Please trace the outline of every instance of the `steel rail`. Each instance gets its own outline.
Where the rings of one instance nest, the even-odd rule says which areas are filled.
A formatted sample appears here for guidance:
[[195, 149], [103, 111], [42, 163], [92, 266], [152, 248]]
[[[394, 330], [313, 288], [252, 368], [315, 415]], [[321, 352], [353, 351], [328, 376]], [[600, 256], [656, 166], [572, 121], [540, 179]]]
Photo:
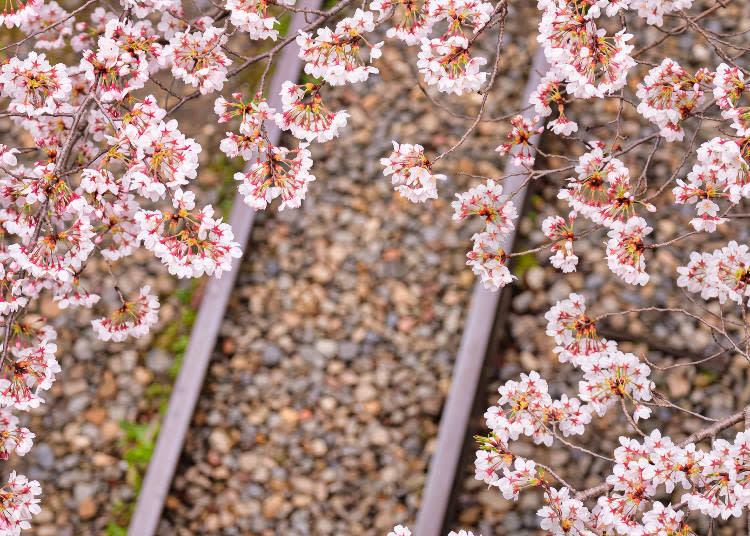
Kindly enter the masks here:
[[[487, 290], [478, 282], [474, 289], [464, 331], [456, 358], [449, 391], [443, 410], [439, 426], [436, 449], [430, 461], [422, 502], [417, 519], [415, 536], [442, 536], [446, 518], [453, 492], [460, 459], [465, 446], [465, 438], [480, 382], [481, 374], [494, 332], [499, 328], [503, 319], [500, 307], [503, 291], [493, 292]], [[525, 169], [513, 163], [513, 159], [509, 158], [504, 172], [509, 177], [503, 181], [504, 192], [518, 191], [514, 199], [516, 206], [523, 207], [527, 188], [523, 185], [525, 176], [517, 174]], [[525, 105], [530, 95], [536, 88], [540, 80], [540, 73], [546, 72], [546, 61], [541, 47], [535, 53], [521, 104]], [[503, 250], [512, 251], [518, 224], [514, 231], [500, 241]], [[536, 134], [530, 138], [531, 145], [537, 143], [540, 136]], [[534, 112], [532, 108], [525, 113], [525, 117], [533, 117]]]
[[[231, 271], [219, 279], [211, 278], [207, 283], [178, 376], [175, 382], [161, 426], [153, 454], [145, 475], [128, 531], [128, 536], [153, 536], [156, 532], [188, 430], [229, 299], [241, 264], [241, 259], [233, 259]], [[254, 219], [254, 211], [245, 205], [239, 192], [235, 197], [229, 220], [237, 241], [244, 251], [247, 245]], [[294, 46], [287, 46], [281, 52], [271, 79], [271, 88], [278, 89], [285, 80], [295, 80], [300, 72], [302, 63]], [[294, 12], [289, 27], [289, 36], [306, 25], [305, 12]], [[281, 130], [271, 121], [266, 128], [271, 143], [277, 144], [281, 136]], [[321, 0], [301, 0], [297, 7], [318, 10]], [[269, 107], [281, 108], [280, 95], [273, 93], [268, 97]]]

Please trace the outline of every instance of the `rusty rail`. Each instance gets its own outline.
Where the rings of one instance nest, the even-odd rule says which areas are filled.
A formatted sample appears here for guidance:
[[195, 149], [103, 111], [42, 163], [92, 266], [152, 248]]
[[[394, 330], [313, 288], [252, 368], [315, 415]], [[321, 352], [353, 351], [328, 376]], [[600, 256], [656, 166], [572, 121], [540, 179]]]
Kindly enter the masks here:
[[[456, 359], [449, 392], [443, 410], [439, 427], [436, 450], [431, 459], [421, 507], [418, 514], [415, 532], [416, 536], [442, 536], [448, 510], [453, 491], [461, 455], [464, 449], [467, 429], [480, 382], [481, 373], [494, 331], [500, 327], [503, 313], [499, 309], [502, 292], [491, 292], [484, 289], [481, 284], [477, 284], [474, 290], [466, 323]], [[535, 54], [521, 102], [524, 106], [540, 81], [540, 74], [546, 71], [546, 62], [543, 51], [540, 47]], [[514, 200], [516, 206], [522, 207], [526, 196], [523, 175], [509, 176], [503, 183], [504, 192], [513, 192], [520, 188]], [[511, 251], [515, 237], [514, 232], [500, 241], [504, 251]], [[524, 170], [508, 159], [504, 174], [511, 175]], [[531, 144], [538, 142], [539, 134], [531, 137]], [[525, 113], [528, 118], [534, 115], [533, 108]]]
[[[231, 271], [220, 279], [212, 278], [208, 281], [184, 357], [182, 366], [173, 388], [154, 451], [145, 475], [128, 531], [128, 536], [153, 536], [156, 532], [163, 508], [176, 468], [190, 423], [201, 389], [218, 333], [241, 263], [241, 259], [233, 259]], [[254, 211], [245, 205], [241, 195], [237, 193], [229, 220], [236, 240], [244, 250], [247, 245], [254, 219]], [[270, 87], [279, 89], [284, 81], [296, 79], [301, 70], [301, 61], [294, 46], [287, 46], [282, 51], [273, 74]], [[289, 29], [290, 36], [305, 25], [305, 13], [295, 12], [292, 17]], [[269, 124], [267, 130], [268, 136], [272, 143], [278, 143], [281, 133], [276, 124]], [[321, 0], [300, 0], [299, 8], [318, 9]], [[271, 107], [281, 108], [280, 95], [274, 93], [267, 98]]]

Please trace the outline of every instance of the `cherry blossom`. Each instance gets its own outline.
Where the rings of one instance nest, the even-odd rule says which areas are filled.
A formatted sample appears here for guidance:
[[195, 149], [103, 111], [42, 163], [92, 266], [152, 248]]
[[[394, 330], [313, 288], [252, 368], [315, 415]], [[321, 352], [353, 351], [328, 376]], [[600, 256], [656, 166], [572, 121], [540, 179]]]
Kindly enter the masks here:
[[391, 532], [389, 532], [387, 536], [411, 536], [412, 534], [410, 530], [408, 528], [401, 525], [396, 525]]
[[150, 294], [150, 286], [146, 285], [140, 289], [137, 296], [132, 300], [122, 300], [122, 305], [109, 316], [93, 320], [92, 325], [95, 332], [101, 340], [119, 342], [130, 336], [138, 338], [148, 333], [150, 327], [156, 323], [158, 319], [159, 300], [155, 295]]
[[54, 356], [57, 349], [56, 345], [43, 339], [37, 347], [27, 347], [15, 353], [15, 359], [10, 365], [9, 370], [0, 381], [0, 405], [27, 411], [31, 408], [36, 408], [43, 400], [38, 393], [39, 390], [48, 390], [52, 385], [55, 379], [55, 374], [62, 371]]
[[666, 57], [659, 66], [653, 68], [638, 86], [637, 97], [642, 100], [638, 106], [637, 111], [660, 128], [660, 133], [668, 141], [683, 140], [684, 134], [681, 125], [682, 121], [702, 103], [704, 94], [701, 83], [710, 83], [714, 76], [706, 69], [699, 69], [695, 75], [690, 75], [672, 59]]
[[582, 155], [575, 169], [577, 176], [569, 178], [566, 187], [560, 190], [558, 197], [567, 200], [572, 209], [596, 223], [612, 227], [615, 222], [623, 222], [636, 215], [636, 206], [641, 206], [650, 212], [656, 210], [653, 205], [635, 199], [631, 192], [630, 173], [621, 160], [605, 153], [602, 144], [595, 143], [594, 149]]
[[134, 216], [141, 229], [138, 238], [143, 241], [144, 247], [150, 250], [167, 266], [169, 273], [181, 277], [199, 277], [204, 274], [220, 277], [224, 271], [230, 270], [232, 259], [241, 257], [241, 251], [228, 224], [222, 222], [221, 218], [215, 220], [213, 207], [209, 205], [195, 212], [194, 193], [177, 190], [173, 196], [174, 211], [140, 211]]
[[693, 0], [630, 0], [631, 8], [636, 9], [639, 16], [645, 18], [647, 23], [659, 26], [663, 26], [663, 16], [670, 13], [681, 10], [690, 8], [693, 4]]
[[683, 535], [688, 536], [694, 534], [690, 526], [683, 521], [686, 512], [673, 509], [671, 505], [667, 506], [658, 501], [654, 501], [652, 509], [644, 513], [643, 518], [644, 534], [650, 536], [661, 536], [667, 534]]
[[500, 155], [508, 154], [515, 147], [519, 148], [513, 152], [513, 161], [516, 166], [533, 166], [535, 158], [530, 143], [530, 138], [535, 134], [540, 134], [544, 128], [540, 126], [536, 126], [539, 122], [538, 115], [531, 119], [527, 119], [520, 115], [516, 115], [511, 120], [511, 124], [513, 128], [507, 137], [510, 141], [497, 147], [496, 150]]
[[334, 29], [326, 28], [318, 29], [316, 38], [301, 30], [295, 41], [300, 48], [299, 57], [305, 61], [305, 72], [315, 77], [322, 78], [331, 85], [342, 85], [346, 83], [356, 83], [365, 81], [372, 74], [378, 73], [378, 68], [366, 65], [359, 53], [362, 44], [368, 47], [370, 61], [380, 58], [382, 42], [372, 45], [364, 39], [363, 34], [374, 29], [373, 13], [357, 9], [353, 16], [340, 20]]
[[478, 216], [484, 220], [485, 230], [494, 235], [501, 236], [509, 234], [514, 228], [518, 213], [515, 206], [508, 196], [502, 196], [503, 189], [501, 184], [497, 184], [490, 178], [486, 184], [482, 184], [463, 193], [456, 194], [457, 200], [451, 203], [454, 210], [453, 220], [460, 221], [470, 216]]
[[591, 516], [589, 511], [582, 502], [569, 496], [571, 491], [564, 487], [560, 489], [550, 488], [544, 494], [546, 505], [536, 513], [541, 518], [540, 527], [553, 535], [590, 536], [596, 534], [586, 528]]
[[340, 129], [346, 126], [347, 119], [350, 115], [345, 111], [331, 112], [323, 103], [320, 93], [320, 85], [310, 83], [302, 85], [297, 85], [287, 81], [281, 88], [282, 106], [282, 112], [276, 114], [275, 118], [277, 123], [282, 130], [290, 130], [295, 137], [310, 142], [314, 141], [325, 142], [338, 136]]
[[547, 128], [556, 134], [560, 135], [567, 136], [578, 130], [578, 126], [576, 122], [572, 121], [565, 115], [564, 108], [566, 99], [563, 94], [564, 88], [559, 76], [554, 72], [546, 73], [535, 90], [531, 94], [529, 98], [529, 104], [533, 105], [536, 113], [541, 117], [547, 117], [556, 112], [557, 116], [554, 120], [547, 122]]
[[500, 397], [496, 406], [490, 407], [485, 414], [487, 425], [492, 431], [492, 436], [481, 441], [482, 445], [480, 450], [488, 451], [498, 456], [507, 466], [512, 459], [505, 443], [517, 440], [520, 435], [531, 437], [535, 443], [550, 446], [553, 442], [556, 431], [565, 436], [583, 434], [585, 425], [592, 419], [590, 413], [577, 398], [570, 398], [565, 394], [559, 399], [551, 399], [546, 381], [541, 378], [537, 372], [532, 372], [528, 375], [522, 373], [519, 381], [510, 380], [499, 388]]
[[491, 3], [474, 0], [433, 0], [426, 5], [427, 11], [427, 15], [435, 23], [445, 20], [448, 20], [448, 29], [446, 35], [464, 34], [464, 28], [471, 29], [474, 34], [488, 23], [493, 13], [494, 8]]
[[33, 444], [33, 439], [35, 436], [27, 427], [18, 427], [19, 419], [6, 409], [0, 409], [0, 459], [8, 460], [10, 454], [15, 453], [22, 456], [29, 452]]
[[[35, 48], [47, 50], [62, 48], [70, 38], [73, 32], [73, 22], [69, 15], [58, 3], [53, 0], [48, 0], [39, 4], [36, 13], [26, 18], [20, 25], [24, 32], [28, 34], [38, 34], [35, 44]], [[43, 29], [55, 25], [47, 31]], [[64, 21], [60, 25], [59, 21]]]
[[72, 281], [64, 283], [58, 283], [53, 300], [60, 309], [66, 309], [72, 306], [81, 306], [86, 308], [90, 308], [100, 300], [100, 295], [89, 292], [83, 285], [79, 277], [74, 275]]
[[191, 138], [187, 138], [178, 128], [177, 121], [173, 119], [167, 122], [149, 123], [142, 130], [129, 123], [122, 131], [123, 138], [133, 149], [136, 163], [129, 168], [127, 175], [131, 190], [135, 190], [141, 195], [154, 201], [164, 197], [167, 188], [174, 188], [186, 185], [197, 176], [198, 162], [198, 155], [202, 147]]
[[709, 265], [713, 270], [713, 255], [704, 253], [702, 254], [694, 251], [690, 253], [690, 262], [685, 266], [678, 267], [677, 270], [680, 275], [677, 279], [677, 286], [684, 287], [690, 292], [699, 293], [704, 300], [716, 295], [716, 286], [710, 277], [709, 272]]
[[471, 57], [469, 53], [469, 40], [461, 35], [454, 35], [446, 39], [438, 38], [429, 40], [424, 37], [418, 57], [417, 67], [428, 85], [436, 85], [439, 91], [461, 95], [466, 92], [474, 92], [479, 90], [487, 78], [487, 73], [479, 69], [488, 62], [484, 57]]
[[614, 222], [608, 234], [609, 239], [607, 243], [607, 261], [611, 270], [626, 282], [635, 285], [645, 285], [649, 280], [649, 276], [645, 271], [644, 245], [643, 238], [651, 233], [652, 229], [643, 218], [635, 216], [625, 222], [619, 221]]
[[28, 298], [22, 294], [22, 286], [19, 280], [19, 266], [15, 263], [0, 263], [0, 315], [6, 315], [9, 313], [17, 311], [26, 306], [28, 302]]
[[547, 238], [554, 241], [551, 250], [553, 254], [549, 259], [552, 265], [566, 273], [575, 271], [579, 259], [573, 252], [573, 243], [575, 236], [573, 229], [573, 223], [577, 217], [577, 213], [573, 211], [569, 214], [568, 221], [559, 216], [551, 216], [545, 219], [542, 223], [542, 230]]
[[500, 491], [505, 499], [517, 499], [521, 490], [528, 488], [540, 486], [543, 481], [540, 477], [537, 471], [537, 467], [534, 461], [517, 457], [512, 468], [508, 468], [504, 469], [504, 476], [492, 485], [498, 487]]
[[[484, 481], [486, 484], [491, 485], [497, 481], [502, 473], [503, 468], [511, 466], [515, 457], [509, 450], [507, 442], [499, 438], [493, 432], [485, 437], [477, 436], [476, 438], [480, 445], [476, 452], [475, 467], [475, 479]], [[492, 409], [491, 407], [488, 414]]]
[[171, 65], [171, 72], [177, 78], [199, 89], [202, 94], [207, 94], [222, 88], [226, 79], [228, 66], [232, 64], [232, 60], [222, 51], [221, 47], [227, 39], [222, 28], [210, 27], [204, 31], [194, 32], [180, 32], [170, 39], [169, 43], [164, 49], [160, 60], [163, 65]]
[[387, 158], [381, 158], [380, 163], [384, 168], [383, 174], [387, 176], [392, 175], [392, 183], [396, 191], [409, 200], [416, 203], [438, 198], [437, 182], [447, 179], [445, 175], [432, 173], [431, 164], [424, 154], [424, 148], [417, 144], [402, 144], [392, 141], [394, 150]]
[[40, 8], [43, 4], [43, 0], [11, 0], [3, 5], [6, 7], [0, 15], [0, 25], [4, 25], [9, 29], [19, 26], [25, 23], [30, 19], [38, 14]]
[[697, 151], [697, 161], [685, 180], [679, 179], [673, 191], [677, 204], [696, 204], [696, 217], [690, 222], [697, 231], [714, 232], [717, 226], [728, 221], [719, 215], [720, 206], [717, 202], [727, 198], [731, 204], [739, 203], [742, 198], [750, 198], [750, 178], [748, 174], [748, 165], [740, 151], [740, 147], [734, 141], [716, 137], [702, 144]]
[[34, 480], [30, 481], [23, 475], [19, 475], [13, 470], [8, 477], [8, 482], [0, 491], [3, 499], [0, 505], [0, 530], [9, 535], [18, 536], [24, 530], [31, 528], [29, 520], [41, 511], [39, 504], [40, 500], [38, 496], [42, 494], [38, 481]]
[[247, 205], [255, 210], [264, 209], [274, 199], [278, 197], [282, 199], [279, 209], [299, 207], [307, 192], [308, 184], [315, 180], [315, 176], [309, 173], [313, 163], [310, 151], [302, 144], [295, 150], [272, 146], [252, 164], [246, 173], [239, 172], [234, 175], [234, 179], [241, 182], [238, 190], [244, 197], [244, 201]]
[[17, 159], [15, 155], [20, 151], [15, 148], [8, 148], [6, 145], [0, 144], [0, 161], [3, 165], [11, 167], [17, 165]]
[[580, 98], [602, 97], [624, 87], [628, 70], [636, 64], [630, 54], [634, 46], [627, 43], [633, 36], [623, 29], [612, 36], [608, 36], [603, 28], [599, 28], [591, 17], [585, 16], [589, 2], [583, 1], [564, 2], [557, 0], [545, 0], [539, 4], [544, 10], [540, 24], [538, 40], [544, 47], [545, 54], [552, 67], [552, 71], [563, 80], [568, 82], [566, 90], [573, 95]]
[[651, 400], [651, 391], [654, 383], [648, 379], [650, 368], [644, 364], [633, 354], [625, 353], [613, 348], [609, 348], [600, 354], [597, 360], [582, 363], [581, 367], [584, 372], [584, 378], [579, 384], [579, 395], [582, 401], [588, 403], [588, 407], [602, 417], [607, 409], [622, 401], [631, 403], [635, 410], [633, 416], [636, 421], [642, 418], [648, 418], [652, 410], [641, 402]]
[[45, 55], [33, 51], [23, 60], [13, 56], [9, 62], [0, 67], [0, 95], [11, 98], [9, 109], [17, 113], [33, 116], [57, 112], [58, 106], [65, 103], [70, 96], [72, 86], [64, 64], [51, 65], [47, 60]]
[[569, 362], [575, 366], [579, 367], [586, 363], [596, 363], [602, 354], [615, 349], [616, 344], [598, 336], [594, 322], [586, 313], [586, 304], [585, 297], [572, 292], [567, 299], [558, 302], [544, 315], [547, 321], [546, 334], [552, 337], [557, 346], [553, 350], [561, 363]]
[[427, 37], [436, 21], [430, 14], [432, 0], [422, 0], [418, 1], [410, 0], [373, 0], [369, 6], [370, 10], [378, 12], [379, 16], [378, 20], [382, 20], [395, 11], [398, 20], [395, 25], [389, 28], [386, 33], [387, 38], [396, 38], [402, 40], [408, 45], [418, 45], [422, 39]]
[[226, 5], [226, 9], [231, 10], [230, 21], [241, 30], [248, 33], [251, 39], [265, 39], [270, 38], [274, 40], [278, 39], [278, 32], [275, 28], [278, 24], [278, 20], [274, 17], [267, 14], [269, 2], [262, 0], [227, 0]]
[[717, 297], [722, 304], [729, 300], [742, 304], [745, 297], [750, 297], [750, 290], [747, 283], [750, 278], [750, 251], [747, 245], [741, 245], [734, 241], [730, 241], [725, 247], [715, 250], [711, 253], [704, 253], [692, 252], [688, 265], [677, 269], [680, 276], [677, 280], [678, 286], [684, 287], [691, 292], [700, 292], [703, 299]]
[[93, 229], [87, 217], [82, 216], [71, 225], [59, 230], [51, 235], [43, 235], [28, 245], [12, 244], [8, 249], [8, 253], [19, 265], [23, 269], [29, 271], [35, 278], [44, 278], [48, 277], [63, 282], [70, 280], [72, 276], [82, 265], [94, 248], [92, 241], [94, 234]]
[[717, 66], [714, 81], [713, 95], [722, 111], [722, 117], [733, 122], [730, 126], [735, 129], [738, 136], [743, 137], [750, 136], [750, 108], [746, 93], [747, 89], [744, 73], [740, 69], [722, 63]]
[[120, 0], [123, 6], [133, 10], [134, 14], [138, 17], [143, 18], [155, 12], [161, 12], [173, 10], [178, 10], [180, 6], [179, 0]]
[[471, 266], [474, 273], [479, 276], [484, 287], [489, 290], [498, 290], [518, 278], [511, 274], [507, 266], [508, 256], [500, 245], [499, 239], [495, 234], [488, 232], [483, 232], [472, 235], [473, 249], [467, 253], [467, 265]]

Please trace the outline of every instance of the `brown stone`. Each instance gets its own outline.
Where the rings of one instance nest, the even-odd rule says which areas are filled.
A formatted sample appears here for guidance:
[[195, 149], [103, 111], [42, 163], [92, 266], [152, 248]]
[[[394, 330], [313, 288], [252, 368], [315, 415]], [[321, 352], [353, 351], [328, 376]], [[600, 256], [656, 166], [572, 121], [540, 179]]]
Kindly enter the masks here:
[[92, 458], [93, 465], [96, 467], [108, 467], [113, 465], [117, 463], [117, 459], [107, 454], [98, 452], [93, 455]]
[[97, 511], [97, 506], [93, 499], [89, 498], [85, 499], [78, 504], [77, 511], [79, 517], [83, 520], [87, 520], [92, 518], [96, 515]]
[[235, 341], [231, 338], [226, 338], [222, 340], [221, 345], [222, 353], [226, 355], [233, 355], [236, 351], [237, 346]]
[[153, 379], [153, 373], [149, 370], [143, 367], [136, 367], [133, 375], [136, 382], [142, 385], [146, 385], [150, 384]]
[[282, 408], [280, 411], [280, 415], [283, 422], [288, 423], [286, 424], [296, 425], [299, 420], [299, 415], [297, 411], [292, 408]]
[[112, 398], [116, 395], [117, 391], [117, 385], [114, 379], [113, 374], [109, 371], [105, 371], [102, 377], [102, 381], [98, 389], [98, 395], [100, 398], [107, 399]]
[[121, 429], [116, 422], [112, 421], [105, 421], [100, 427], [100, 431], [102, 439], [106, 441], [112, 441], [119, 438], [123, 433]]
[[98, 426], [102, 424], [106, 419], [108, 415], [107, 410], [101, 407], [93, 407], [84, 412], [84, 418], [89, 422]]
[[267, 519], [271, 519], [275, 517], [278, 513], [282, 506], [284, 501], [284, 497], [281, 493], [277, 493], [270, 496], [263, 501], [262, 510], [263, 516]]

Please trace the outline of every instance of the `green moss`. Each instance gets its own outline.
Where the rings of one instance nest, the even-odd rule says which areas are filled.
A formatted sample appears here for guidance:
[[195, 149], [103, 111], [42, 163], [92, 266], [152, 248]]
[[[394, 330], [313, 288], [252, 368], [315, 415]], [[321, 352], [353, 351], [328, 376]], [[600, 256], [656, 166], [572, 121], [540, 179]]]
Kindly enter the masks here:
[[117, 500], [112, 507], [111, 512], [116, 518], [116, 520], [109, 522], [106, 528], [106, 532], [107, 536], [127, 536], [127, 528], [133, 513], [135, 505], [133, 502], [125, 502], [121, 500]]
[[513, 268], [513, 272], [519, 279], [523, 277], [525, 271], [532, 267], [539, 265], [535, 256], [529, 253], [515, 258], [515, 262]]
[[109, 522], [106, 528], [106, 536], [127, 536], [127, 527], [118, 525], [114, 522]]
[[702, 388], [712, 384], [717, 380], [719, 376], [717, 372], [711, 369], [703, 368], [699, 368], [697, 376], [695, 382], [696, 387]]

